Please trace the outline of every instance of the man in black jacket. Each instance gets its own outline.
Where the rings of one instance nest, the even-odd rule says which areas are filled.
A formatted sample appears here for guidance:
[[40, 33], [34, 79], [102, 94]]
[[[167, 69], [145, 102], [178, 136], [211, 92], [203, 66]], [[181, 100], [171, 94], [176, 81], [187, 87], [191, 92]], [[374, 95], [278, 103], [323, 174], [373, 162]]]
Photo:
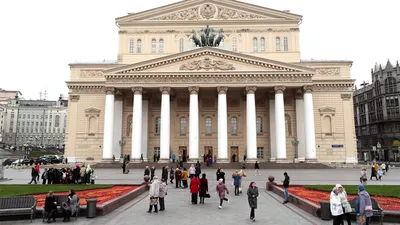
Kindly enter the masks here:
[[290, 177], [288, 176], [287, 172], [284, 172], [284, 176], [285, 178], [283, 182], [284, 192], [284, 200], [283, 204], [285, 204], [289, 202], [289, 198], [288, 189], [290, 181]]

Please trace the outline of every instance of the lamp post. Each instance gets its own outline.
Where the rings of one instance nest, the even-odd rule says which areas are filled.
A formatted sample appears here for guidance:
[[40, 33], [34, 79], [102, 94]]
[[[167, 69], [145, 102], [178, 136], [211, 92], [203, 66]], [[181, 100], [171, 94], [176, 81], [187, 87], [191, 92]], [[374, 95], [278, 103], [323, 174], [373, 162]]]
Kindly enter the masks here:
[[124, 139], [124, 137], [121, 137], [121, 141], [120, 139], [119, 144], [121, 148], [120, 161], [123, 160], [123, 147], [125, 146], [126, 142]]
[[297, 135], [292, 142], [292, 143], [295, 148], [295, 156], [294, 161], [295, 163], [298, 159], [298, 148], [299, 142], [297, 138]]
[[381, 150], [380, 152], [382, 146], [381, 145], [379, 141], [377, 144], [377, 146], [378, 152], [377, 150], [378, 154], [378, 161], [379, 159], [381, 154]]

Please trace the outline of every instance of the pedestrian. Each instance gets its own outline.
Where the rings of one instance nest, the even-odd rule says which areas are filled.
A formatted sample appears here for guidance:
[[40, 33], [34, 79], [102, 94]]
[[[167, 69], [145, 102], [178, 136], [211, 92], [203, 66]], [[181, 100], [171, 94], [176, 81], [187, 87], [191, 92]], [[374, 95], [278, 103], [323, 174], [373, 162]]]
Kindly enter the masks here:
[[37, 169], [36, 171], [35, 167], [32, 167], [31, 172], [31, 181], [27, 184], [31, 184], [33, 181], [36, 185], [37, 183], [36, 179], [38, 172], [37, 174]]
[[160, 210], [158, 211], [165, 211], [165, 199], [164, 199], [167, 194], [167, 187], [166, 180], [162, 179], [161, 178], [159, 185], [159, 198]]
[[187, 182], [188, 178], [188, 172], [186, 168], [184, 168], [181, 176], [183, 188], [188, 188], [188, 180]]
[[189, 176], [191, 180], [194, 176], [196, 172], [195, 168], [193, 164], [192, 163], [189, 169]]
[[257, 198], [259, 194], [258, 189], [255, 182], [251, 182], [247, 191], [248, 200], [250, 208], [251, 208], [250, 216], [250, 220], [253, 220], [253, 223], [255, 220], [255, 210], [257, 207]]
[[125, 174], [126, 170], [126, 159], [124, 159], [122, 165], [123, 174]]
[[40, 175], [39, 177], [40, 173], [40, 167], [39, 163], [35, 163], [35, 168], [37, 172], [37, 180], [39, 183], [39, 179]]
[[58, 209], [57, 208], [57, 204], [61, 204], [62, 203], [57, 203], [55, 198], [53, 194], [53, 191], [49, 191], [48, 194], [45, 199], [44, 211], [43, 213], [47, 214], [47, 223], [51, 223], [51, 218], [53, 222], [56, 222], [56, 217]]
[[211, 196], [208, 193], [208, 180], [206, 178], [206, 174], [204, 173], [203, 172], [202, 177], [200, 180], [200, 187], [199, 194], [200, 200], [200, 204], [204, 204], [204, 200], [205, 198], [209, 198]]
[[201, 166], [199, 162], [198, 162], [195, 167], [195, 176], [196, 174], [199, 178], [200, 177], [201, 171]]
[[81, 184], [85, 184], [86, 183], [85, 178], [85, 172], [86, 170], [85, 165], [82, 165], [81, 169], [80, 170]]
[[177, 167], [174, 173], [175, 173], [176, 188], [180, 187], [179, 188], [183, 187], [182, 186], [181, 181], [181, 175], [182, 173], [178, 167]]
[[379, 168], [378, 171], [377, 175], [378, 173], [378, 178], [380, 181], [383, 175], [383, 172], [381, 168]]
[[220, 179], [222, 179], [224, 184], [225, 184], [225, 173], [222, 168], [219, 173]]
[[73, 183], [75, 184], [79, 184], [80, 182], [80, 166], [81, 165], [77, 164], [76, 163], [75, 168], [73, 171]]
[[356, 200], [355, 208], [358, 216], [357, 217], [357, 221], [363, 220], [366, 221], [366, 225], [369, 225], [369, 223], [373, 214], [373, 211], [371, 198], [367, 191], [366, 191], [364, 186], [360, 184], [359, 186], [358, 184], [358, 194], [359, 196]]
[[90, 184], [91, 182], [91, 176], [94, 171], [93, 170], [90, 166], [89, 163], [86, 167], [85, 176], [85, 180], [86, 184]]
[[192, 179], [191, 178], [190, 186], [191, 200], [192, 204], [197, 204], [198, 195], [200, 183], [200, 181], [197, 174], [196, 173]]
[[144, 162], [143, 154], [141, 154], [141, 162]]
[[283, 182], [284, 192], [284, 199], [285, 197], [283, 204], [285, 204], [289, 202], [289, 196], [288, 189], [290, 181], [290, 177], [288, 176], [287, 172], [284, 172], [284, 181], [281, 182]]
[[151, 177], [150, 176], [150, 181], [152, 181], [155, 175], [155, 170], [156, 170], [154, 166], [152, 166], [150, 171]]
[[169, 173], [170, 175], [170, 183], [173, 184], [174, 176], [174, 170], [172, 166]]
[[206, 162], [207, 157], [206, 154], [203, 154], [203, 162]]
[[129, 167], [130, 160], [126, 160], [125, 163], [125, 174], [128, 174], [130, 172]]
[[158, 213], [158, 204], [159, 192], [160, 186], [157, 175], [156, 177], [155, 175], [153, 178], [152, 184], [151, 182], [149, 192], [150, 199], [150, 203], [149, 210], [146, 212], [151, 213], [153, 208], [154, 205], [154, 212], [157, 213]]
[[242, 162], [242, 169], [246, 169], [246, 161], [244, 159]]
[[377, 173], [377, 169], [375, 167], [376, 164], [374, 164], [371, 168], [371, 174], [370, 179], [371, 181], [373, 177], [377, 178], [375, 179], [378, 180]]
[[333, 219], [333, 225], [341, 225], [343, 222], [343, 209], [340, 198], [338, 189], [335, 186], [332, 191], [330, 195], [330, 208]]
[[168, 176], [169, 170], [168, 172], [169, 167], [167, 166], [166, 166], [162, 168], [162, 174], [161, 178], [164, 180], [167, 185], [169, 184], [167, 183], [168, 181]]
[[260, 167], [259, 169], [259, 164], [257, 160], [255, 163], [255, 176], [259, 175], [258, 176], [260, 175], [259, 171]]
[[384, 162], [381, 164], [382, 172], [383, 170], [383, 175], [385, 175], [386, 171], [386, 164]]
[[144, 176], [146, 176], [146, 175], [150, 177], [150, 170], [148, 166], [146, 166], [144, 172]]
[[216, 187], [216, 193], [219, 197], [220, 199], [220, 203], [218, 208], [221, 209], [222, 209], [222, 205], [224, 200], [228, 202], [229, 204], [229, 200], [225, 197], [225, 191], [228, 195], [229, 193], [229, 191], [226, 186], [223, 182], [223, 179], [219, 179], [218, 182], [217, 186]]
[[42, 184], [44, 184], [45, 185], [48, 178], [48, 170], [49, 169], [45, 168], [43, 173], [41, 177], [42, 179]]
[[220, 179], [220, 175], [221, 169], [219, 166], [216, 172], [216, 180], [218, 181]]
[[232, 176], [233, 180], [233, 184], [235, 188], [234, 191], [235, 189], [234, 193], [235, 191], [235, 196], [239, 196], [239, 189], [241, 177], [238, 172], [239, 171], [235, 171]]
[[175, 163], [176, 155], [174, 153], [172, 156], [172, 162]]
[[360, 183], [365, 186], [367, 185], [367, 174], [366, 169], [364, 166], [361, 170]]
[[342, 208], [343, 206], [343, 221], [346, 220], [348, 225], [351, 225], [351, 219], [350, 214], [352, 211], [351, 205], [350, 204], [347, 199], [347, 193], [343, 187], [342, 185], [338, 184], [337, 183], [335, 187], [337, 188], [339, 197], [340, 197]]
[[243, 177], [247, 177], [247, 174], [243, 171], [245, 170], [240, 170], [239, 173], [240, 177], [241, 176], [239, 189], [239, 193], [242, 193], [242, 185]]

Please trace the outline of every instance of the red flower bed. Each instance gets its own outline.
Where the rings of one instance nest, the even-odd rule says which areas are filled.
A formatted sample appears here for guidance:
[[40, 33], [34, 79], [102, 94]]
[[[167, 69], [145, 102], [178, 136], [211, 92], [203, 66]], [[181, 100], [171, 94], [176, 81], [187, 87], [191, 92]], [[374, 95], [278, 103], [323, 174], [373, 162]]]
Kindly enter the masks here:
[[[289, 193], [290, 193], [314, 203], [315, 204], [319, 205], [320, 200], [321, 201], [330, 201], [330, 192], [315, 190], [313, 190], [307, 189], [302, 186], [293, 186], [289, 187]], [[382, 209], [387, 210], [399, 211], [400, 209], [400, 198], [390, 197], [374, 196], [370, 196], [373, 198], [377, 200]], [[348, 200], [350, 200], [358, 196], [354, 195], [348, 195]]]
[[[97, 204], [102, 204], [108, 201], [123, 195], [139, 187], [137, 186], [114, 186], [110, 188], [93, 189], [78, 191], [76, 191], [77, 196], [80, 198], [80, 204], [82, 205], [86, 205], [86, 200], [84, 199], [97, 199]], [[44, 207], [45, 199], [47, 195], [47, 193], [45, 194], [41, 194], [33, 195], [37, 200], [37, 207]], [[53, 194], [58, 195], [68, 195], [68, 192], [56, 192]]]

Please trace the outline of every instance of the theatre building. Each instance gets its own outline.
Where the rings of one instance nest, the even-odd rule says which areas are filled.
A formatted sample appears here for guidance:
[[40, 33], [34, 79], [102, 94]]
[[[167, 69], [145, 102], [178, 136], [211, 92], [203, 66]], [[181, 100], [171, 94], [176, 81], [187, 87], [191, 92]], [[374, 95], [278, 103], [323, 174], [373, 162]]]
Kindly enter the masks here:
[[351, 61], [334, 60], [330, 61], [301, 61], [299, 35], [302, 16], [233, 0], [187, 0], [118, 18], [116, 22], [119, 27], [119, 44], [117, 60], [97, 63], [70, 63], [71, 76], [68, 82], [69, 98], [66, 155], [70, 161], [109, 161], [128, 154], [133, 161], [139, 161], [142, 155], [144, 159], [153, 161], [154, 155], [159, 155], [161, 162], [168, 161], [172, 155], [191, 161], [200, 159], [205, 154], [215, 156], [218, 162], [230, 162], [234, 154], [236, 160], [242, 160], [245, 155], [249, 161], [294, 162], [356, 162], [356, 147], [352, 93], [353, 81], [350, 75]]

